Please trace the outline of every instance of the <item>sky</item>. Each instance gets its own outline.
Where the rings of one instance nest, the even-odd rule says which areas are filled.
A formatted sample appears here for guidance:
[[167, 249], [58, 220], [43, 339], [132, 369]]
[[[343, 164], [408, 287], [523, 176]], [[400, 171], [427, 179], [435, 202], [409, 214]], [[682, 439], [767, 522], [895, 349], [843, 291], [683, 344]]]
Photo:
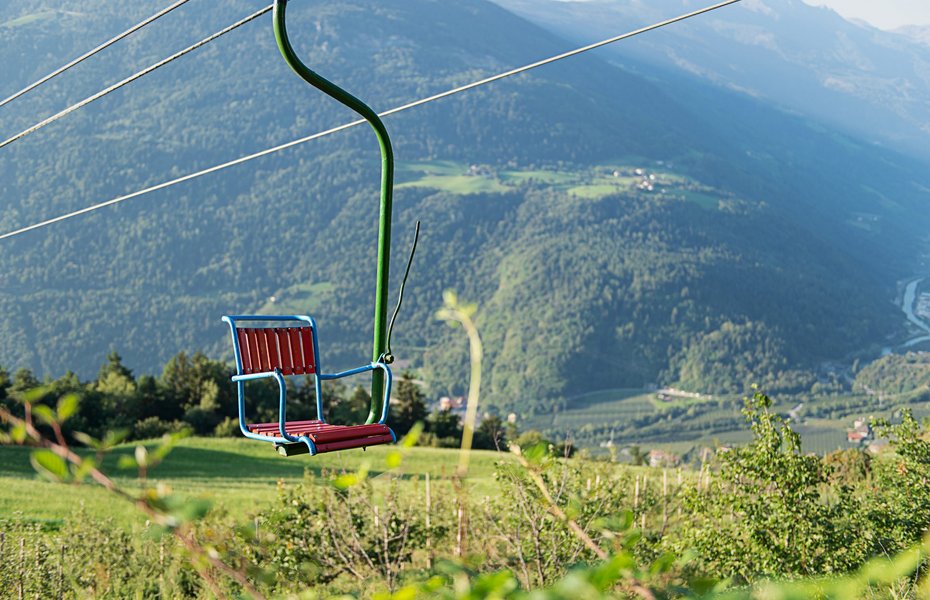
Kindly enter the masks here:
[[926, 0], [805, 0], [808, 4], [828, 6], [838, 13], [847, 18], [861, 19], [877, 27], [884, 29], [892, 29], [905, 25], [930, 25], [930, 1]]

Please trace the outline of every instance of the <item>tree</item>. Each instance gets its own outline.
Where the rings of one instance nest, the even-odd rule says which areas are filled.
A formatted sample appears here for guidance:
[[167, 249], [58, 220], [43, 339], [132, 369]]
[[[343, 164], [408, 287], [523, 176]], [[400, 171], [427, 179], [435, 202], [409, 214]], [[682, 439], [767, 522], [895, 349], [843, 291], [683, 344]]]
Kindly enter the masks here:
[[337, 383], [336, 385], [326, 385], [323, 389], [323, 397], [325, 414], [327, 422], [350, 425], [364, 423], [369, 413], [370, 407], [370, 394], [360, 385], [356, 387], [351, 395], [347, 397], [345, 386]]
[[463, 430], [461, 419], [459, 415], [449, 410], [433, 412], [429, 417], [427, 424], [427, 429], [434, 437], [436, 444], [442, 447], [454, 447], [459, 445]]
[[504, 422], [496, 415], [491, 415], [484, 418], [476, 430], [472, 448], [480, 449], [497, 450], [506, 450], [507, 446], [507, 439]]
[[97, 379], [98, 383], [107, 379], [113, 374], [117, 375], [126, 380], [134, 381], [132, 371], [123, 365], [122, 358], [117, 351], [113, 350], [106, 355], [107, 362], [100, 368]]
[[[206, 355], [198, 351], [190, 358], [183, 351], [171, 359], [165, 366], [161, 379], [162, 386], [165, 391], [166, 404], [160, 417], [166, 420], [174, 420], [189, 414], [192, 418], [192, 424], [199, 424], [198, 430], [212, 421], [214, 425], [224, 418], [237, 415], [237, 402], [230, 384], [226, 367], [223, 363], [209, 359]], [[260, 388], [260, 385], [251, 384], [250, 388]]]
[[631, 445], [628, 450], [631, 460], [632, 464], [636, 466], [641, 466], [647, 464], [647, 453], [641, 449], [639, 445]]
[[425, 420], [428, 414], [425, 401], [425, 396], [413, 379], [409, 372], [405, 372], [397, 383], [395, 396], [392, 400], [389, 415], [390, 425], [398, 436], [406, 435], [415, 423]]

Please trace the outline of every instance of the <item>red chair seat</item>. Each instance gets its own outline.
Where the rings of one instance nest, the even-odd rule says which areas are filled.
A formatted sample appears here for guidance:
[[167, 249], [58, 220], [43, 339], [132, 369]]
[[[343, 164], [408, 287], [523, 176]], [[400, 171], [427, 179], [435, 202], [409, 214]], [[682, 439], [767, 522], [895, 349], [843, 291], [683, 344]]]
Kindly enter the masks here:
[[[393, 442], [393, 437], [390, 430], [386, 425], [378, 424], [353, 425], [349, 426], [329, 424], [316, 420], [285, 422], [285, 430], [288, 435], [296, 437], [305, 435], [313, 441], [318, 453], [383, 444]], [[248, 429], [253, 433], [275, 437], [281, 437], [278, 423], [249, 424]]]

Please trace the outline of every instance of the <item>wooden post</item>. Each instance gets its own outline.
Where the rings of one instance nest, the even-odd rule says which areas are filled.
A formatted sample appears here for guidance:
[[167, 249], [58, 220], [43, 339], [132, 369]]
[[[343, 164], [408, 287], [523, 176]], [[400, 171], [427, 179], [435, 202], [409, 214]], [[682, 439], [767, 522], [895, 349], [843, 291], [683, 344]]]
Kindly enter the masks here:
[[634, 510], [638, 508], [639, 501], [640, 483], [640, 479], [638, 474], [635, 481], [634, 498]]
[[425, 476], [426, 512], [426, 539], [427, 561], [427, 568], [432, 569], [433, 563], [433, 559], [431, 539], [431, 483], [430, 474], [427, 472]]
[[57, 595], [58, 600], [62, 600], [64, 596], [63, 595], [63, 564], [65, 560], [65, 556], [67, 549], [67, 545], [62, 545], [60, 549], [60, 553], [58, 567], [58, 574], [57, 572], [58, 579], [57, 586], [58, 590]]
[[457, 531], [455, 556], [460, 558], [463, 554], [464, 528], [464, 508], [459, 500], [457, 511]]
[[21, 537], [20, 544], [19, 566], [18, 587], [18, 600], [24, 600], [24, 581], [25, 573], [24, 575], [25, 563], [25, 539]]
[[42, 579], [38, 578], [38, 575], [43, 572], [41, 561], [42, 542], [37, 542], [35, 546], [35, 573], [36, 585], [35, 600], [41, 600]]
[[662, 525], [663, 529], [666, 527], [668, 519], [668, 477], [667, 468], [663, 470], [663, 523]]

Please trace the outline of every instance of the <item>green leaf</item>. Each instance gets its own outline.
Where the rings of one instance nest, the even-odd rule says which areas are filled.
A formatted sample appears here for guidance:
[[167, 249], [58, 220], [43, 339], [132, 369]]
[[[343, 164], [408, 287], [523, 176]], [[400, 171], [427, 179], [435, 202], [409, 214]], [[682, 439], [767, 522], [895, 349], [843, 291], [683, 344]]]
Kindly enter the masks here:
[[583, 505], [577, 497], [573, 496], [569, 500], [567, 505], [564, 509], [567, 518], [573, 520], [579, 518], [583, 513]]
[[102, 445], [103, 449], [109, 449], [119, 444], [127, 438], [130, 432], [128, 429], [116, 429], [118, 430], [107, 431], [102, 441]]
[[667, 552], [658, 557], [652, 564], [650, 567], [650, 573], [654, 575], [658, 574], [665, 573], [675, 564], [675, 555], [671, 553]]
[[539, 442], [526, 449], [523, 450], [523, 454], [527, 461], [533, 464], [540, 464], [549, 454], [549, 444], [546, 442]]
[[73, 432], [73, 437], [79, 442], [86, 446], [91, 447], [97, 449], [103, 449], [102, 443], [98, 440], [87, 434], [83, 432]]
[[21, 424], [14, 425], [10, 431], [10, 435], [13, 441], [18, 444], [21, 444], [25, 442], [27, 436], [25, 424], [19, 423]]
[[67, 479], [69, 474], [68, 466], [64, 459], [50, 450], [46, 449], [34, 451], [31, 455], [31, 461], [34, 468], [43, 476], [53, 481], [63, 481]]
[[50, 425], [55, 422], [55, 414], [51, 408], [45, 405], [35, 405], [32, 409], [33, 416], [43, 423]]
[[19, 393], [18, 398], [21, 402], [34, 404], [47, 394], [48, 390], [47, 386], [41, 386]]
[[123, 455], [118, 458], [117, 468], [122, 469], [133, 469], [138, 466], [135, 460], [132, 456]]
[[160, 463], [174, 448], [179, 441], [191, 435], [191, 429], [183, 429], [182, 431], [164, 435], [158, 447], [152, 452], [152, 456], [149, 463], [153, 465]]
[[418, 421], [411, 428], [405, 437], [401, 440], [401, 446], [406, 449], [415, 446], [424, 429], [424, 425], [422, 421]]
[[60, 399], [57, 405], [57, 410], [58, 420], [61, 422], [65, 422], [76, 413], [79, 405], [79, 397], [75, 394], [67, 394]]
[[354, 473], [347, 473], [337, 476], [333, 482], [333, 484], [340, 489], [347, 489], [356, 485], [360, 482], [358, 475]]
[[94, 459], [89, 457], [83, 459], [79, 465], [71, 465], [71, 471], [75, 482], [82, 482], [96, 466], [96, 463]]
[[443, 291], [443, 300], [445, 307], [454, 309], [458, 303], [457, 295], [454, 291], [450, 290]]
[[391, 450], [387, 455], [385, 461], [386, 465], [388, 469], [395, 469], [399, 467], [402, 463], [403, 458], [402, 453], [396, 450]]
[[181, 522], [187, 522], [201, 520], [208, 512], [213, 504], [208, 500], [199, 498], [185, 501], [171, 511], [171, 515]]

